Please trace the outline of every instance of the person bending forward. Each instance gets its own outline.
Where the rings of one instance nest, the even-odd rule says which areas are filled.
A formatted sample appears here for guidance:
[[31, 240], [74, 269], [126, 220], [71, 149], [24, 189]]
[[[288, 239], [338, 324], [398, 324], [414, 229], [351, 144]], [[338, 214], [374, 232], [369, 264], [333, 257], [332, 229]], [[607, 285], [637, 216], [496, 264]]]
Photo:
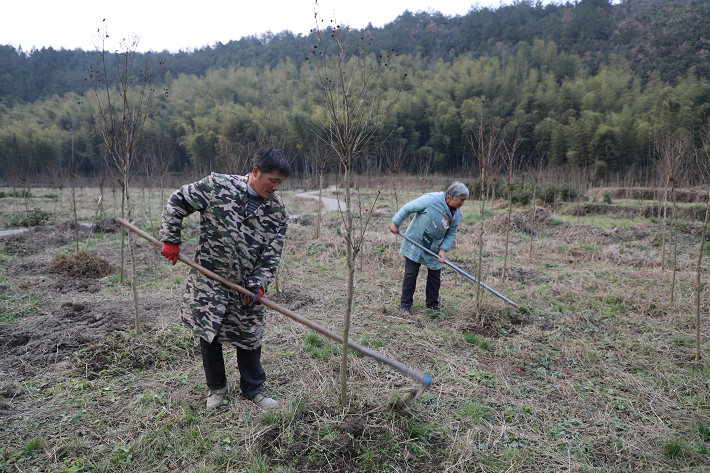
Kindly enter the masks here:
[[462, 219], [461, 207], [469, 195], [468, 189], [463, 183], [455, 182], [444, 192], [428, 193], [404, 205], [394, 216], [389, 228], [392, 233], [397, 234], [401, 225], [410, 214], [416, 214], [406, 230], [406, 236], [417, 242], [434, 253], [438, 253], [438, 258], [426, 253], [407, 240], [403, 240], [400, 250], [405, 259], [405, 272], [402, 287], [400, 306], [402, 314], [410, 314], [418, 275], [422, 263], [428, 268], [426, 288], [426, 307], [432, 310], [439, 310], [439, 294], [441, 279], [441, 270], [445, 252], [449, 251], [457, 233], [458, 226]]
[[164, 245], [162, 255], [176, 263], [179, 254], [183, 219], [195, 211], [200, 213], [200, 230], [198, 247], [195, 257], [196, 263], [254, 293], [253, 297], [242, 296], [193, 269], [189, 272], [180, 319], [200, 337], [201, 351], [207, 386], [210, 391], [206, 404], [208, 408], [216, 408], [221, 404], [228, 387], [222, 345], [227, 344], [236, 348], [242, 395], [264, 409], [277, 408], [278, 402], [265, 396], [263, 387], [266, 377], [260, 361], [262, 337], [265, 326], [265, 307], [258, 302], [274, 279], [280, 260], [287, 228], [288, 216], [284, 204], [276, 192], [279, 186], [291, 173], [287, 159], [278, 150], [271, 148], [259, 148], [254, 154], [251, 172], [246, 176], [229, 175], [214, 173], [199, 181], [183, 186], [172, 194], [163, 213], [160, 235]]

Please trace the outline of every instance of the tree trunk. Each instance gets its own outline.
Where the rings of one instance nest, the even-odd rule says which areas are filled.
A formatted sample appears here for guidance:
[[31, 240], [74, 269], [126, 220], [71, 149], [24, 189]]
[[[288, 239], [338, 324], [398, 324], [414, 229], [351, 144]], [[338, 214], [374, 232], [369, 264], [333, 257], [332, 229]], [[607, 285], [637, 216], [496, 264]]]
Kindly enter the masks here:
[[[481, 184], [481, 192], [480, 196], [481, 202], [480, 206], [481, 212], [481, 226], [479, 236], [479, 252], [478, 257], [477, 278], [478, 284], [476, 284], [476, 310], [480, 315], [481, 290], [480, 281], [481, 283], [482, 265], [482, 259], [484, 236], [484, 218], [486, 194], [486, 190], [484, 184], [485, 179], [482, 179]], [[482, 175], [485, 177], [485, 170]]]
[[74, 215], [75, 229], [76, 251], [79, 252], [79, 225], [78, 221], [76, 201], [74, 176], [72, 175], [71, 179], [72, 181], [71, 191], [72, 195], [72, 206]]
[[534, 232], [534, 228], [536, 209], [536, 204], [535, 206], [536, 198], [536, 185], [534, 182], [533, 187], [532, 212], [531, 220], [530, 235], [531, 239], [530, 242], [529, 253], [529, 257], [532, 258], [533, 248]]
[[315, 239], [319, 239], [320, 237], [322, 205], [323, 176], [323, 173], [319, 173], [319, 193], [318, 206], [317, 221]]
[[704, 223], [702, 231], [699, 255], [696, 270], [696, 353], [695, 362], [699, 361], [701, 357], [700, 354], [700, 310], [701, 288], [701, 265], [704, 249], [704, 245], [710, 212], [710, 192], [708, 192], [708, 199]]
[[32, 228], [32, 227], [29, 214], [28, 202], [29, 192], [29, 187], [27, 187], [26, 190], [25, 194], [24, 199], [28, 229], [30, 238], [30, 245], [34, 245], [33, 241]]
[[508, 200], [509, 208], [506, 232], [505, 254], [504, 258], [503, 279], [501, 280], [505, 281], [507, 272], [507, 260], [509, 248], [509, 233], [511, 224], [512, 210], [512, 193], [509, 188], [508, 196]]
[[667, 207], [668, 183], [670, 182], [667, 180], [665, 189], [663, 207], [663, 226], [662, 249], [662, 273], [665, 269], [665, 253], [666, 231]]
[[347, 362], [350, 321], [354, 289], [354, 280], [355, 264], [353, 254], [352, 238], [353, 238], [352, 210], [350, 190], [351, 166], [350, 156], [346, 156], [347, 162], [345, 169], [346, 214], [346, 255], [348, 271], [348, 282], [345, 317], [344, 322], [341, 367], [341, 408], [345, 409], [347, 405], [347, 376], [348, 366]]
[[[134, 302], [136, 336], [140, 335], [140, 316], [138, 306], [137, 280], [136, 271], [136, 262], [134, 249], [132, 244], [132, 240], [131, 236], [132, 232], [128, 231], [128, 242], [129, 256], [131, 260], [132, 269], [131, 280], [132, 291]], [[129, 223], [131, 220], [131, 213], [130, 198], [128, 190], [128, 179], [125, 179], [124, 189], [127, 215]]]
[[671, 303], [674, 302], [674, 292], [676, 279], [677, 265], [677, 214], [675, 194], [675, 189], [673, 184], [671, 193], [674, 209], [673, 222], [672, 226], [673, 244], [673, 271], [672, 275], [671, 296]]
[[[119, 283], [123, 285], [124, 279], [125, 253], [125, 239], [126, 233], [131, 233], [124, 230], [121, 231], [121, 257], [120, 278]], [[125, 219], [125, 208], [127, 205], [126, 201], [127, 195], [127, 183], [123, 182], [122, 188], [121, 217]], [[127, 180], [124, 176], [124, 181], [128, 181]], [[128, 221], [130, 222], [130, 216]]]

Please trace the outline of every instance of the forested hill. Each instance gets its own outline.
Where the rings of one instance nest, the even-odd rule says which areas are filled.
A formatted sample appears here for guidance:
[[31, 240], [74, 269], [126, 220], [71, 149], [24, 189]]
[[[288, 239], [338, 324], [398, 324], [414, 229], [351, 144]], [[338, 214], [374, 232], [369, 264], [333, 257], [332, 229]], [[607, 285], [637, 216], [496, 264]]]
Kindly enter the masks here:
[[[352, 35], [370, 34], [376, 45], [427, 58], [433, 63], [440, 58], [449, 61], [463, 54], [469, 54], [474, 58], [485, 56], [509, 57], [521, 49], [542, 48], [541, 39], [554, 46], [534, 53], [542, 56], [559, 80], [573, 76], [575, 64], [570, 55], [578, 56], [590, 75], [595, 75], [600, 66], [608, 62], [612, 54], [625, 58], [636, 76], [645, 80], [657, 71], [661, 80], [673, 83], [693, 66], [699, 77], [710, 77], [710, 2], [706, 0], [627, 0], [613, 6], [608, 0], [590, 0], [544, 5], [528, 0], [497, 8], [475, 8], [463, 16], [448, 17], [438, 13], [406, 12], [384, 27], [352, 31]], [[0, 103], [7, 105], [32, 102], [68, 92], [80, 92], [87, 66], [95, 53], [79, 50], [32, 49], [28, 51], [10, 46], [0, 46]], [[224, 44], [219, 43], [190, 51], [152, 53], [164, 61], [172, 77], [187, 74], [202, 76], [211, 68], [238, 67], [270, 67], [287, 58], [297, 65], [307, 56], [314, 39], [286, 32], [247, 37]]]

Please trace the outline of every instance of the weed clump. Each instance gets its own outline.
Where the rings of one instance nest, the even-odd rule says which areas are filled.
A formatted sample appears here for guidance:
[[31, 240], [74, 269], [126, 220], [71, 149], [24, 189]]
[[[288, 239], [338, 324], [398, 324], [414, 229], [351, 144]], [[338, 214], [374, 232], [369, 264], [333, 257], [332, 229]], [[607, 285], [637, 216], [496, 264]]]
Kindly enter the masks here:
[[48, 268], [48, 272], [63, 274], [72, 277], [96, 278], [101, 278], [111, 274], [113, 270], [109, 262], [100, 257], [85, 251], [80, 251], [76, 253], [64, 254], [57, 256]]

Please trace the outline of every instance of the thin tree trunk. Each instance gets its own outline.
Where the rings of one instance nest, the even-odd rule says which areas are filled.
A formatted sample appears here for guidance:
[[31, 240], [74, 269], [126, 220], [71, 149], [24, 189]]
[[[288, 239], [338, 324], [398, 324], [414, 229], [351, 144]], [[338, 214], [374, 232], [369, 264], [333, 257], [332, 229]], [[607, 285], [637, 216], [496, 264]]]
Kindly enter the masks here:
[[509, 188], [508, 199], [509, 209], [507, 222], [506, 233], [505, 255], [504, 260], [503, 277], [503, 281], [505, 281], [507, 273], [507, 262], [509, 247], [509, 233], [511, 224], [512, 212], [512, 193]]
[[673, 269], [671, 291], [671, 303], [674, 302], [674, 293], [676, 277], [677, 267], [677, 213], [675, 193], [675, 188], [673, 184], [671, 193], [673, 204], [674, 211], [672, 228], [673, 242]]
[[700, 310], [701, 288], [701, 265], [704, 249], [704, 245], [710, 212], [710, 192], [708, 192], [708, 199], [704, 223], [702, 231], [699, 255], [696, 270], [696, 353], [695, 362], [699, 361], [701, 357], [700, 354]]
[[341, 367], [341, 408], [345, 409], [347, 405], [347, 375], [348, 367], [347, 363], [348, 345], [351, 312], [354, 289], [354, 278], [355, 266], [352, 243], [353, 234], [352, 211], [350, 190], [351, 166], [350, 156], [346, 156], [347, 162], [345, 169], [346, 214], [346, 255], [348, 271], [348, 286], [346, 304], [346, 310], [344, 322]]
[[535, 201], [536, 203], [536, 184], [533, 184], [533, 193], [532, 208], [532, 212], [530, 232], [530, 238], [529, 257], [532, 258], [533, 249], [534, 231], [536, 208]]
[[[125, 239], [126, 233], [131, 233], [124, 230], [121, 231], [121, 257], [120, 280], [120, 284], [123, 284], [124, 280], [125, 253]], [[124, 182], [122, 186], [122, 194], [121, 213], [121, 217], [125, 219], [125, 208], [127, 205], [127, 180], [124, 176]], [[128, 220], [130, 223], [130, 216]]]
[[[129, 256], [131, 260], [132, 266], [131, 283], [134, 302], [135, 324], [136, 336], [140, 335], [140, 316], [138, 306], [137, 280], [136, 271], [136, 262], [134, 249], [132, 243], [131, 232], [128, 232], [128, 244]], [[125, 179], [124, 189], [127, 214], [129, 223], [131, 220], [131, 211], [130, 198], [128, 190], [128, 179]]]
[[72, 183], [71, 189], [72, 197], [72, 204], [74, 216], [75, 228], [76, 251], [79, 252], [79, 225], [78, 221], [77, 210], [75, 190], [75, 183], [74, 176], [71, 177]]
[[323, 178], [323, 173], [319, 173], [319, 187], [318, 210], [317, 219], [316, 232], [315, 239], [319, 239], [320, 237], [322, 205]]
[[[479, 252], [478, 256], [477, 279], [479, 283], [476, 286], [476, 310], [480, 317], [480, 311], [481, 293], [480, 286], [482, 270], [482, 259], [484, 236], [484, 218], [486, 194], [487, 191], [484, 186], [485, 179], [482, 179], [481, 184], [481, 193], [480, 195], [481, 203], [480, 207], [481, 211], [481, 226], [479, 236]], [[485, 178], [485, 169], [482, 174]]]
[[662, 249], [662, 273], [665, 269], [665, 254], [666, 232], [667, 206], [668, 184], [670, 182], [667, 180], [665, 189], [663, 207], [663, 226]]
[[27, 188], [24, 198], [25, 208], [26, 212], [26, 216], [28, 228], [30, 239], [30, 245], [34, 245], [33, 241], [32, 228], [32, 227], [29, 214], [28, 199], [29, 193], [29, 188]]

